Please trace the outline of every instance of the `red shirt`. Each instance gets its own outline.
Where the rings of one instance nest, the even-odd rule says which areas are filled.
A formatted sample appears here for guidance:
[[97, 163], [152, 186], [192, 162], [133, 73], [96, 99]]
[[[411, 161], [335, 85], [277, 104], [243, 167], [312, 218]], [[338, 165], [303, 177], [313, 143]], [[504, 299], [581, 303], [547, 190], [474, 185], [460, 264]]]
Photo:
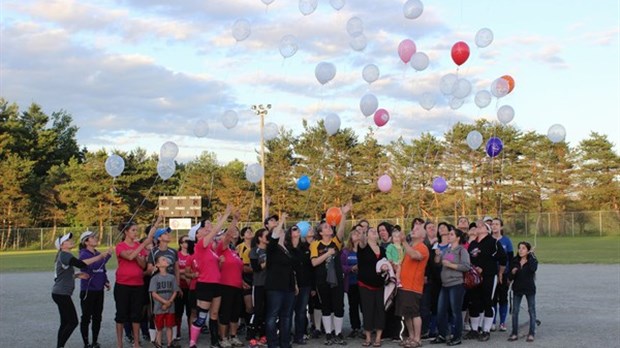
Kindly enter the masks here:
[[238, 288], [242, 288], [243, 284], [242, 276], [243, 272], [243, 262], [236, 252], [227, 247], [220, 253], [225, 259], [221, 266], [221, 275], [220, 284]]
[[140, 246], [140, 243], [134, 242], [132, 246], [128, 245], [124, 240], [117, 245], [115, 250], [118, 262], [118, 266], [116, 272], [116, 283], [131, 286], [140, 286], [144, 285], [143, 276], [143, 269], [138, 263], [136, 259], [132, 260], [128, 260], [120, 256], [122, 252], [127, 250], [132, 251], [136, 249]]
[[[177, 255], [178, 255], [178, 259], [179, 271], [182, 276], [185, 272], [185, 268], [191, 265], [191, 255], [187, 254], [187, 255], [183, 254], [183, 252], [179, 251]], [[180, 277], [180, 288], [186, 289], [190, 287], [187, 281], [184, 277]]]
[[194, 258], [198, 267], [199, 275], [196, 281], [203, 283], [220, 283], [221, 275], [219, 265], [219, 257], [213, 249], [211, 244], [204, 247], [203, 239], [201, 239], [196, 243], [195, 248]]

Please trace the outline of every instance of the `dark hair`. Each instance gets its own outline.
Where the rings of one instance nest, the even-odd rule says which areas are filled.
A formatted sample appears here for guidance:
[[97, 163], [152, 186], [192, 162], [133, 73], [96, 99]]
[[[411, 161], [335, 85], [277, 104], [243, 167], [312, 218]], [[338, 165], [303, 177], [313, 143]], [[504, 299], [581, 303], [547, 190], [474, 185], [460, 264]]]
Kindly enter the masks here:
[[254, 248], [258, 246], [259, 242], [259, 238], [262, 238], [263, 234], [267, 233], [268, 232], [267, 229], [263, 228], [259, 228], [255, 233], [253, 238], [251, 242], [251, 248]]
[[467, 241], [468, 237], [466, 233], [465, 233], [461, 230], [457, 228], [454, 228], [454, 226], [450, 226], [453, 227], [449, 230], [454, 232], [456, 236], [459, 240], [459, 244], [465, 244]]
[[253, 234], [253, 231], [251, 227], [249, 226], [245, 226], [247, 227], [243, 227], [240, 231], [240, 233], [239, 233], [241, 238], [243, 238], [244, 235], [246, 231], [250, 230]]
[[429, 220], [430, 221], [427, 221], [425, 222], [423, 227], [424, 227], [425, 230], [427, 226], [433, 224], [434, 224], [434, 222]]
[[423, 219], [419, 218], [414, 218], [411, 225], [411, 227], [412, 231], [416, 223], [417, 222], [421, 224], [423, 224], [426, 222]]
[[503, 235], [504, 235], [504, 231], [503, 228], [504, 224], [502, 219], [498, 217], [497, 217], [492, 220], [498, 220], [500, 223], [500, 234]]
[[362, 226], [361, 225], [361, 223], [365, 222], [370, 228], [370, 226], [369, 221], [365, 219], [362, 219], [358, 221], [358, 225]]
[[469, 225], [469, 229], [471, 229], [477, 227], [477, 226], [476, 222], [471, 222]]
[[528, 251], [531, 251], [531, 244], [529, 242], [525, 241], [522, 241], [518, 243], [518, 247], [519, 249], [520, 245], [524, 245]]
[[390, 237], [391, 237], [393, 230], [393, 226], [389, 223], [384, 221], [384, 222], [379, 223], [377, 227], [377, 234], [379, 231], [379, 229], [382, 225], [386, 229]]
[[402, 229], [400, 225], [397, 224], [393, 226], [393, 231], [398, 231], [402, 232]]
[[121, 222], [118, 226], [118, 231], [123, 234], [124, 234], [126, 230], [135, 225], [137, 224], [131, 220], [126, 222]]

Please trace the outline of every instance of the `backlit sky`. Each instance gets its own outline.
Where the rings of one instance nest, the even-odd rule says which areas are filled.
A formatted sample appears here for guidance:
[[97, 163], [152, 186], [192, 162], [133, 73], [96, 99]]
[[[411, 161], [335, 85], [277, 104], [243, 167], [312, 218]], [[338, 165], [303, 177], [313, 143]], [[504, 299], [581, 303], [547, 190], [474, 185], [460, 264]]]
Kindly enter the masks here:
[[[258, 118], [250, 111], [251, 104], [273, 104], [267, 120], [300, 135], [304, 118], [313, 124], [328, 112], [338, 113], [344, 127], [352, 127], [361, 136], [372, 126], [381, 144], [402, 136], [408, 140], [426, 131], [440, 136], [456, 122], [472, 123], [482, 117], [495, 121], [497, 107], [507, 104], [516, 110], [512, 126], [545, 134], [550, 126], [559, 122], [566, 128], [568, 144], [575, 146], [593, 131], [607, 135], [618, 153], [620, 140], [619, 1], [604, 0], [591, 2], [479, 0], [425, 0], [423, 14], [414, 20], [403, 17], [403, 0], [348, 0], [339, 12], [326, 0], [319, 0], [317, 10], [308, 16], [301, 15], [297, 0], [276, 0], [267, 7], [261, 0], [1, 0], [0, 95], [24, 110], [35, 101], [49, 114], [62, 108], [71, 114], [79, 128], [78, 143], [92, 151], [100, 148], [129, 150], [141, 147], [156, 153], [164, 141], [174, 141], [180, 148], [178, 160], [186, 162], [206, 150], [215, 152], [222, 163], [237, 158], [247, 163], [255, 162], [260, 135]], [[452, 110], [439, 89], [440, 77], [457, 70], [450, 56], [451, 45], [462, 40], [470, 44], [471, 56], [459, 69], [458, 76], [470, 80], [474, 89], [460, 109]], [[517, 81], [514, 92], [481, 110], [473, 103], [474, 92], [489, 88], [493, 80], [508, 73]], [[415, 42], [418, 50], [430, 56], [430, 66], [420, 73], [400, 61], [397, 51], [398, 43], [407, 37]], [[359, 100], [365, 93], [373, 93], [392, 117], [386, 126], [378, 128], [359, 111]], [[367, 46], [361, 53], [350, 48], [346, 22], [355, 15], [363, 20]], [[313, 75], [316, 65], [322, 61], [333, 63], [338, 68], [334, 80], [322, 86]], [[278, 48], [283, 35], [294, 34], [300, 47], [295, 55], [284, 60]], [[251, 23], [251, 35], [238, 43], [232, 36], [233, 22], [244, 17]], [[486, 48], [477, 48], [474, 38], [477, 31], [486, 27], [494, 32], [494, 41]], [[362, 68], [372, 62], [381, 70], [381, 79], [369, 85], [362, 78]], [[228, 109], [239, 112], [238, 126], [226, 130], [220, 117]], [[418, 104], [423, 93], [436, 94], [437, 105], [428, 112]], [[200, 139], [192, 132], [200, 120], [208, 120], [210, 132]]]

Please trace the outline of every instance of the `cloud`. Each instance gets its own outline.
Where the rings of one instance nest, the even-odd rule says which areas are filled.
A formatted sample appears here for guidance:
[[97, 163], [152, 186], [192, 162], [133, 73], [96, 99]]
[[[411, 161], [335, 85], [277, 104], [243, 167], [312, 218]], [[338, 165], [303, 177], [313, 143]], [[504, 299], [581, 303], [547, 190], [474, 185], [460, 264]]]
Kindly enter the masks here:
[[553, 68], [560, 69], [565, 69], [569, 67], [565, 60], [561, 56], [560, 54], [562, 50], [559, 45], [549, 45], [539, 49], [537, 52], [534, 52], [529, 55], [532, 60], [538, 61], [546, 64]]

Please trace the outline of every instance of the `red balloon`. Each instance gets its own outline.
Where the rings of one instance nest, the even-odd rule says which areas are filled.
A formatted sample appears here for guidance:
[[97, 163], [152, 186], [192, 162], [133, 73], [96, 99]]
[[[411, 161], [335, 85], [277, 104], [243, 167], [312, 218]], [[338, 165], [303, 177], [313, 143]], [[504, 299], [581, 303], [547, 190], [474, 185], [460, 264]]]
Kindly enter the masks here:
[[342, 213], [340, 208], [336, 207], [332, 207], [327, 210], [326, 215], [326, 221], [329, 225], [334, 226], [335, 226], [339, 224], [342, 218]]
[[515, 83], [514, 79], [509, 75], [505, 75], [500, 77], [508, 83], [508, 93], [512, 92], [513, 88], [514, 90]]
[[458, 41], [460, 42], [455, 43], [452, 48], [451, 53], [452, 60], [459, 66], [466, 62], [470, 54], [470, 50], [468, 45], [464, 42], [462, 41]]
[[379, 109], [375, 112], [374, 117], [374, 121], [377, 126], [380, 127], [384, 126], [388, 122], [390, 117], [388, 112], [384, 109]]

